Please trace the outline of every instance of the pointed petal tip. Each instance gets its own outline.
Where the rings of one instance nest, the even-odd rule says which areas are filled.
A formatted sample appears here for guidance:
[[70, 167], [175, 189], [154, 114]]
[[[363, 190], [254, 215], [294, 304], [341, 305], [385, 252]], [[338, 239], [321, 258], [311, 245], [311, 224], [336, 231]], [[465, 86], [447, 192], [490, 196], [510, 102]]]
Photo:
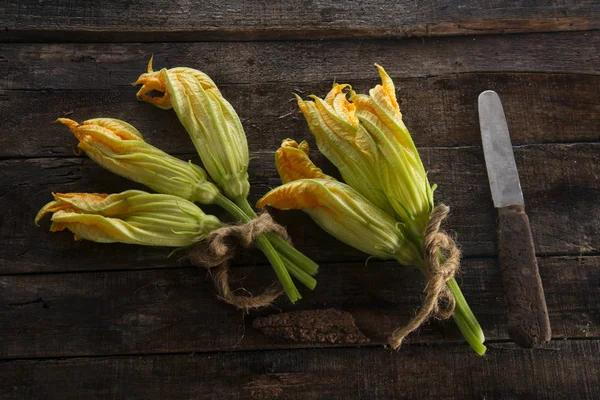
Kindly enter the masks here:
[[154, 54], [152, 54], [148, 63], [147, 70], [148, 73], [152, 73], [153, 71], [153, 62]]
[[77, 122], [71, 119], [67, 118], [57, 118], [55, 122], [61, 123], [62, 124], [73, 130], [80, 126], [81, 125]]
[[264, 196], [256, 202], [255, 207], [261, 209], [265, 208], [267, 206], [266, 201], [267, 194]]
[[301, 110], [304, 111], [306, 108], [305, 100], [303, 100], [301, 96], [296, 93], [293, 93], [293, 94], [295, 97], [298, 105]]
[[51, 201], [42, 207], [37, 214], [34, 220], [35, 225], [39, 227], [39, 221], [47, 214], [53, 212], [51, 209], [56, 203], [56, 201]]

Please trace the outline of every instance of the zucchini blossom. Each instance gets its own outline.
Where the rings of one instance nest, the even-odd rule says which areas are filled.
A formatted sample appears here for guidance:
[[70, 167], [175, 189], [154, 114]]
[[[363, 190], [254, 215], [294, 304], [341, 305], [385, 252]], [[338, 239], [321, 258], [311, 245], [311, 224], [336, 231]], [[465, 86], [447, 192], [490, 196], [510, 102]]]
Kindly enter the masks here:
[[[173, 109], [192, 140], [206, 170], [211, 178], [222, 191], [224, 195], [216, 198], [215, 203], [223, 207], [244, 223], [258, 216], [247, 201], [250, 186], [248, 179], [249, 152], [245, 133], [238, 115], [230, 103], [226, 100], [210, 77], [202, 72], [191, 68], [180, 67], [153, 71], [151, 58], [148, 67], [148, 71], [140, 76], [134, 85], [142, 85], [137, 94], [138, 99], [153, 104], [162, 109]], [[276, 234], [270, 232], [259, 236], [255, 242], [270, 261], [289, 299], [294, 302], [302, 297], [291, 279], [290, 274], [312, 289], [317, 283], [310, 275], [316, 274], [318, 266]], [[152, 96], [150, 92], [161, 92], [163, 97]]]
[[100, 118], [87, 120], [80, 124], [70, 119], [60, 118], [57, 121], [67, 126], [79, 141], [78, 148], [89, 156], [95, 162], [113, 173], [145, 185], [159, 193], [175, 195], [191, 201], [206, 204], [212, 204], [220, 193], [218, 188], [211, 182], [207, 180], [206, 172], [201, 168], [193, 163], [180, 160], [145, 142], [138, 130], [126, 122], [110, 118]]
[[[142, 86], [137, 94], [138, 99], [151, 103], [163, 109], [173, 109], [188, 133], [207, 171], [212, 179], [223, 191], [226, 196], [232, 199], [248, 196], [249, 188], [248, 173], [249, 155], [246, 137], [240, 119], [230, 103], [226, 100], [210, 77], [202, 72], [191, 68], [180, 67], [168, 69], [164, 68], [159, 71], [153, 71], [151, 58], [148, 67], [148, 72], [141, 75], [134, 84]], [[154, 91], [163, 92], [163, 97], [156, 97], [148, 94]]]
[[382, 67], [376, 64], [383, 84], [370, 89], [369, 95], [351, 93], [351, 100], [356, 107], [356, 114], [360, 122], [375, 143], [379, 157], [378, 169], [380, 173], [383, 192], [392, 206], [399, 220], [406, 224], [413, 234], [419, 237], [423, 235], [431, 213], [433, 209], [433, 193], [435, 186], [430, 186], [427, 175], [415, 145], [410, 134], [403, 121], [396, 97], [394, 83]]
[[[382, 83], [370, 90], [368, 95], [355, 93], [348, 85], [335, 84], [324, 100], [312, 95], [312, 101], [304, 101], [297, 97], [299, 106], [316, 141], [320, 151], [338, 168], [346, 184], [339, 182], [324, 174], [308, 159], [308, 144], [286, 139], [276, 154], [276, 163], [283, 185], [268, 192], [258, 203], [259, 208], [268, 205], [282, 209], [303, 209], [328, 233], [355, 248], [380, 259], [396, 259], [400, 264], [417, 266], [424, 272], [428, 281], [426, 301], [420, 311], [407, 327], [394, 331], [389, 342], [396, 349], [404, 337], [415, 329], [432, 314], [445, 318], [451, 315], [471, 347], [480, 355], [486, 351], [483, 332], [465, 299], [454, 277], [460, 258], [460, 253], [453, 240], [438, 230], [449, 209], [442, 205], [434, 211], [433, 193], [435, 186], [431, 186], [416, 147], [402, 119], [392, 80], [381, 66], [377, 66]], [[440, 308], [440, 301], [448, 302], [448, 308]]]
[[321, 152], [337, 167], [345, 182], [351, 186], [375, 205], [385, 211], [392, 212], [392, 208], [382, 189], [382, 184], [378, 167], [380, 161], [374, 141], [360, 124], [355, 112], [356, 108], [348, 99], [344, 89], [351, 89], [350, 85], [334, 84], [332, 89], [324, 100], [313, 95], [309, 97], [314, 101], [305, 101], [296, 95], [299, 107], [304, 115], [310, 130], [316, 140], [317, 146]]
[[178, 247], [189, 246], [205, 238], [214, 230], [224, 226], [216, 217], [206, 214], [194, 204], [184, 199], [170, 195], [152, 194], [135, 190], [131, 190], [116, 194], [62, 193], [53, 194], [54, 201], [48, 203], [40, 210], [35, 219], [36, 224], [45, 214], [52, 213], [52, 224], [50, 230], [54, 232], [67, 229], [75, 234], [75, 240], [88, 240], [101, 243], [117, 242], [140, 245]]

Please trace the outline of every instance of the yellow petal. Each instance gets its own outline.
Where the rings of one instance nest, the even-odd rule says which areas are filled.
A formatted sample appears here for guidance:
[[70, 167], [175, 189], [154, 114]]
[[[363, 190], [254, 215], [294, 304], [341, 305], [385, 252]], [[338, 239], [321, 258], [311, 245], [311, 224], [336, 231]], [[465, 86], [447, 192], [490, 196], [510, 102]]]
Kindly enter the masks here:
[[118, 137], [123, 140], [143, 140], [142, 134], [134, 127], [124, 121], [116, 119], [110, 118], [98, 118], [94, 119], [87, 120], [82, 123], [83, 126], [97, 126], [102, 127], [107, 129], [113, 133]]
[[112, 216], [121, 215], [127, 212], [128, 206], [126, 199], [133, 196], [144, 192], [132, 190], [120, 193], [111, 195], [106, 194], [90, 193], [57, 193], [53, 194], [56, 204], [64, 211], [71, 211], [81, 213], [97, 213], [106, 216]]
[[[162, 109], [169, 109], [172, 107], [171, 102], [170, 95], [166, 89], [165, 79], [166, 69], [162, 69], [161, 71], [152, 71], [152, 58], [149, 63], [148, 72], [140, 75], [136, 82], [133, 83], [134, 86], [141, 85], [142, 86], [136, 95], [139, 100], [151, 103]], [[152, 92], [157, 95], [151, 95]], [[160, 92], [162, 96], [158, 95]]]
[[334, 84], [332, 89], [326, 97], [324, 101], [334, 110], [338, 117], [351, 126], [358, 127], [358, 120], [355, 114], [356, 107], [350, 102], [348, 100], [347, 95], [342, 91], [346, 88], [352, 89], [349, 84]]
[[[330, 129], [335, 132], [340, 136], [347, 140], [351, 140], [358, 124], [354, 125], [352, 123], [352, 118], [345, 112], [350, 112], [345, 109], [343, 105], [339, 106], [341, 114], [338, 113], [336, 109], [331, 106], [316, 96], [312, 95], [310, 96], [314, 101], [315, 107], [322, 124], [326, 125]], [[345, 95], [340, 95], [335, 99], [339, 99], [343, 102], [345, 99]], [[352, 113], [354, 112], [354, 105], [351, 105]]]
[[169, 74], [182, 75], [187, 75], [191, 76], [197, 80], [200, 84], [204, 90], [210, 91], [215, 93], [221, 95], [221, 94], [217, 86], [211, 78], [206, 74], [198, 70], [190, 68], [184, 67], [176, 67], [168, 70]]
[[271, 206], [278, 209], [285, 210], [299, 210], [318, 207], [323, 205], [321, 198], [330, 195], [324, 187], [316, 182], [311, 180], [297, 180], [278, 187], [270, 191], [257, 202], [257, 208], [263, 208], [266, 206]]
[[[85, 212], [86, 206], [89, 210], [92, 208], [87, 206], [91, 204], [97, 204], [105, 200], [108, 195], [104, 194], [74, 193], [53, 193], [54, 198], [55, 200], [46, 204], [38, 213], [35, 218], [36, 225], [47, 213], [56, 213], [60, 211], [67, 212]], [[60, 227], [58, 226], [54, 226], [50, 229], [53, 231], [64, 229], [64, 226]]]
[[123, 146], [127, 146], [126, 142], [130, 141], [139, 142], [143, 142], [141, 135], [134, 127], [122, 121], [106, 118], [85, 121], [83, 124], [79, 124], [75, 121], [64, 118], [60, 118], [56, 121], [67, 126], [80, 142], [78, 146], [81, 150], [88, 151], [90, 145], [101, 145], [118, 154]]
[[[68, 204], [56, 201], [52, 201], [43, 206], [37, 214], [34, 221], [36, 225], [39, 225], [39, 221], [47, 214], [57, 212], [61, 210], [74, 210]], [[58, 229], [61, 230], [63, 229]]]
[[308, 155], [310, 151], [308, 142], [304, 141], [303, 141], [299, 144], [298, 148]]
[[76, 240], [85, 239], [103, 243], [118, 242], [135, 244], [179, 247], [189, 245], [205, 237], [212, 231], [223, 225], [216, 217], [204, 214], [202, 210], [194, 204], [179, 197], [160, 194], [151, 194], [141, 191], [131, 190], [113, 195], [98, 194], [74, 193], [54, 194], [55, 200], [42, 208], [35, 221], [47, 213], [53, 212], [51, 230], [53, 232], [67, 229], [74, 233]]
[[358, 111], [364, 110], [373, 114], [377, 114], [375, 107], [376, 106], [370, 96], [363, 94], [355, 94], [351, 99], [352, 103], [357, 107]]
[[285, 139], [280, 148], [276, 153], [276, 166], [283, 183], [297, 180], [310, 178], [325, 179], [335, 179], [323, 173], [321, 169], [315, 166], [309, 158], [309, 145], [305, 140], [299, 145], [294, 141], [290, 139]]
[[78, 208], [84, 208], [94, 206], [105, 201], [109, 195], [108, 194], [88, 193], [79, 193], [74, 192], [70, 193], [56, 193], [52, 195], [58, 200], [67, 201], [72, 205]]
[[395, 109], [399, 111], [399, 104], [398, 106], [395, 90], [395, 86], [392, 80], [381, 65], [375, 64], [378, 70], [380, 77], [382, 81], [382, 87], [386, 94], [390, 102]]

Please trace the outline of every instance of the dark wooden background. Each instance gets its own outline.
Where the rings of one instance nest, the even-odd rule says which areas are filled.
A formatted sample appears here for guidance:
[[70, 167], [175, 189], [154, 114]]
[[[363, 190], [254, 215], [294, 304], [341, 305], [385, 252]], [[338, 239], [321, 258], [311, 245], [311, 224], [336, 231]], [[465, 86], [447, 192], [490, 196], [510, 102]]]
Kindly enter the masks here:
[[[0, 399], [193, 399], [255, 399], [550, 398], [591, 399], [600, 396], [600, 4], [595, 0], [579, 1], [403, 1], [206, 1], [26, 1], [6, 0], [0, 8]], [[271, 157], [283, 138], [308, 139], [310, 135], [290, 93], [326, 95], [332, 81], [349, 81], [362, 91], [378, 82], [373, 62], [381, 63], [395, 80], [405, 119], [433, 181], [439, 185], [435, 198], [453, 207], [447, 226], [456, 232], [465, 256], [459, 281], [488, 338], [488, 354], [479, 358], [464, 344], [452, 323], [429, 322], [396, 353], [384, 347], [385, 337], [420, 305], [423, 283], [419, 273], [388, 262], [364, 262], [365, 256], [325, 235], [302, 212], [275, 212], [276, 219], [287, 226], [297, 246], [321, 264], [316, 291], [303, 290], [304, 299], [294, 307], [282, 300], [273, 308], [245, 315], [216, 300], [206, 272], [167, 258], [168, 249], [75, 242], [69, 233], [49, 234], [47, 221], [35, 228], [32, 218], [54, 191], [114, 192], [138, 186], [110, 174], [83, 157], [73, 156], [74, 138], [53, 120], [66, 115], [79, 121], [100, 116], [120, 117], [138, 127], [148, 141], [177, 156], [198, 160], [175, 115], [138, 102], [131, 84], [144, 69], [152, 53], [157, 67], [191, 66], [210, 74], [243, 119], [252, 155], [251, 175], [253, 200], [279, 182]], [[478, 92], [494, 88], [503, 99], [539, 258], [554, 338], [545, 349], [522, 351], [507, 338], [505, 303], [496, 260], [496, 213], [491, 201], [480, 141], [476, 105]], [[350, 312], [371, 343], [359, 346], [291, 342], [262, 335], [251, 327], [254, 318], [284, 311], [332, 308]], [[259, 252], [247, 251], [239, 256], [234, 275], [245, 287], [258, 289], [273, 282], [274, 275]], [[316, 161], [330, 172], [332, 167], [315, 154]]]

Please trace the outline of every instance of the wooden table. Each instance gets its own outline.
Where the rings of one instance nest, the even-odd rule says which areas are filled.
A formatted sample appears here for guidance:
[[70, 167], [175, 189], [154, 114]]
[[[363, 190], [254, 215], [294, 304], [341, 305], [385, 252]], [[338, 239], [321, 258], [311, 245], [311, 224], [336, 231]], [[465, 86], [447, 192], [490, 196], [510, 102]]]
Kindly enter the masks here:
[[[385, 1], [377, 0], [339, 4], [330, 0], [296, 1], [209, 2], [203, 5], [182, 0], [47, 2], [5, 1], [0, 7], [0, 210], [0, 399], [173, 399], [202, 398], [226, 399], [557, 398], [600, 398], [600, 31], [600, 6], [597, 1]], [[238, 111], [245, 126], [253, 159], [250, 170], [253, 200], [279, 183], [272, 156], [283, 138], [310, 139], [310, 134], [290, 93], [325, 95], [333, 80], [352, 83], [361, 92], [378, 82], [374, 62], [384, 65], [396, 83], [403, 113], [437, 189], [435, 199], [453, 207], [447, 226], [456, 233], [464, 254], [460, 283], [486, 334], [489, 353], [480, 358], [464, 344], [453, 323], [429, 322], [396, 353], [382, 346], [391, 330], [406, 321], [422, 301], [423, 281], [419, 272], [388, 262], [371, 261], [365, 266], [365, 255], [334, 241], [301, 212], [274, 212], [276, 219], [288, 227], [296, 246], [321, 264], [316, 291], [301, 290], [304, 297], [295, 307], [280, 299], [276, 307], [246, 315], [217, 300], [205, 271], [167, 258], [168, 249], [75, 242], [69, 233], [49, 234], [46, 220], [39, 229], [32, 223], [37, 210], [51, 199], [50, 192], [113, 192], [140, 187], [106, 172], [86, 158], [73, 155], [74, 138], [53, 120], [64, 115], [79, 121], [100, 116], [120, 117], [138, 127], [148, 141], [183, 159], [199, 160], [175, 115], [138, 102], [131, 84], [143, 70], [152, 53], [157, 67], [191, 66], [210, 74]], [[495, 89], [503, 98], [532, 227], [553, 330], [553, 342], [544, 349], [529, 352], [516, 347], [507, 337], [505, 303], [496, 260], [496, 213], [491, 200], [481, 146], [476, 106], [478, 92]], [[371, 343], [360, 345], [293, 342], [266, 336], [251, 327], [255, 318], [284, 311], [330, 309], [349, 311]], [[247, 288], [258, 288], [271, 284], [275, 276], [259, 252], [249, 251], [239, 255], [234, 275]], [[316, 162], [330, 172], [332, 166], [314, 152]]]

